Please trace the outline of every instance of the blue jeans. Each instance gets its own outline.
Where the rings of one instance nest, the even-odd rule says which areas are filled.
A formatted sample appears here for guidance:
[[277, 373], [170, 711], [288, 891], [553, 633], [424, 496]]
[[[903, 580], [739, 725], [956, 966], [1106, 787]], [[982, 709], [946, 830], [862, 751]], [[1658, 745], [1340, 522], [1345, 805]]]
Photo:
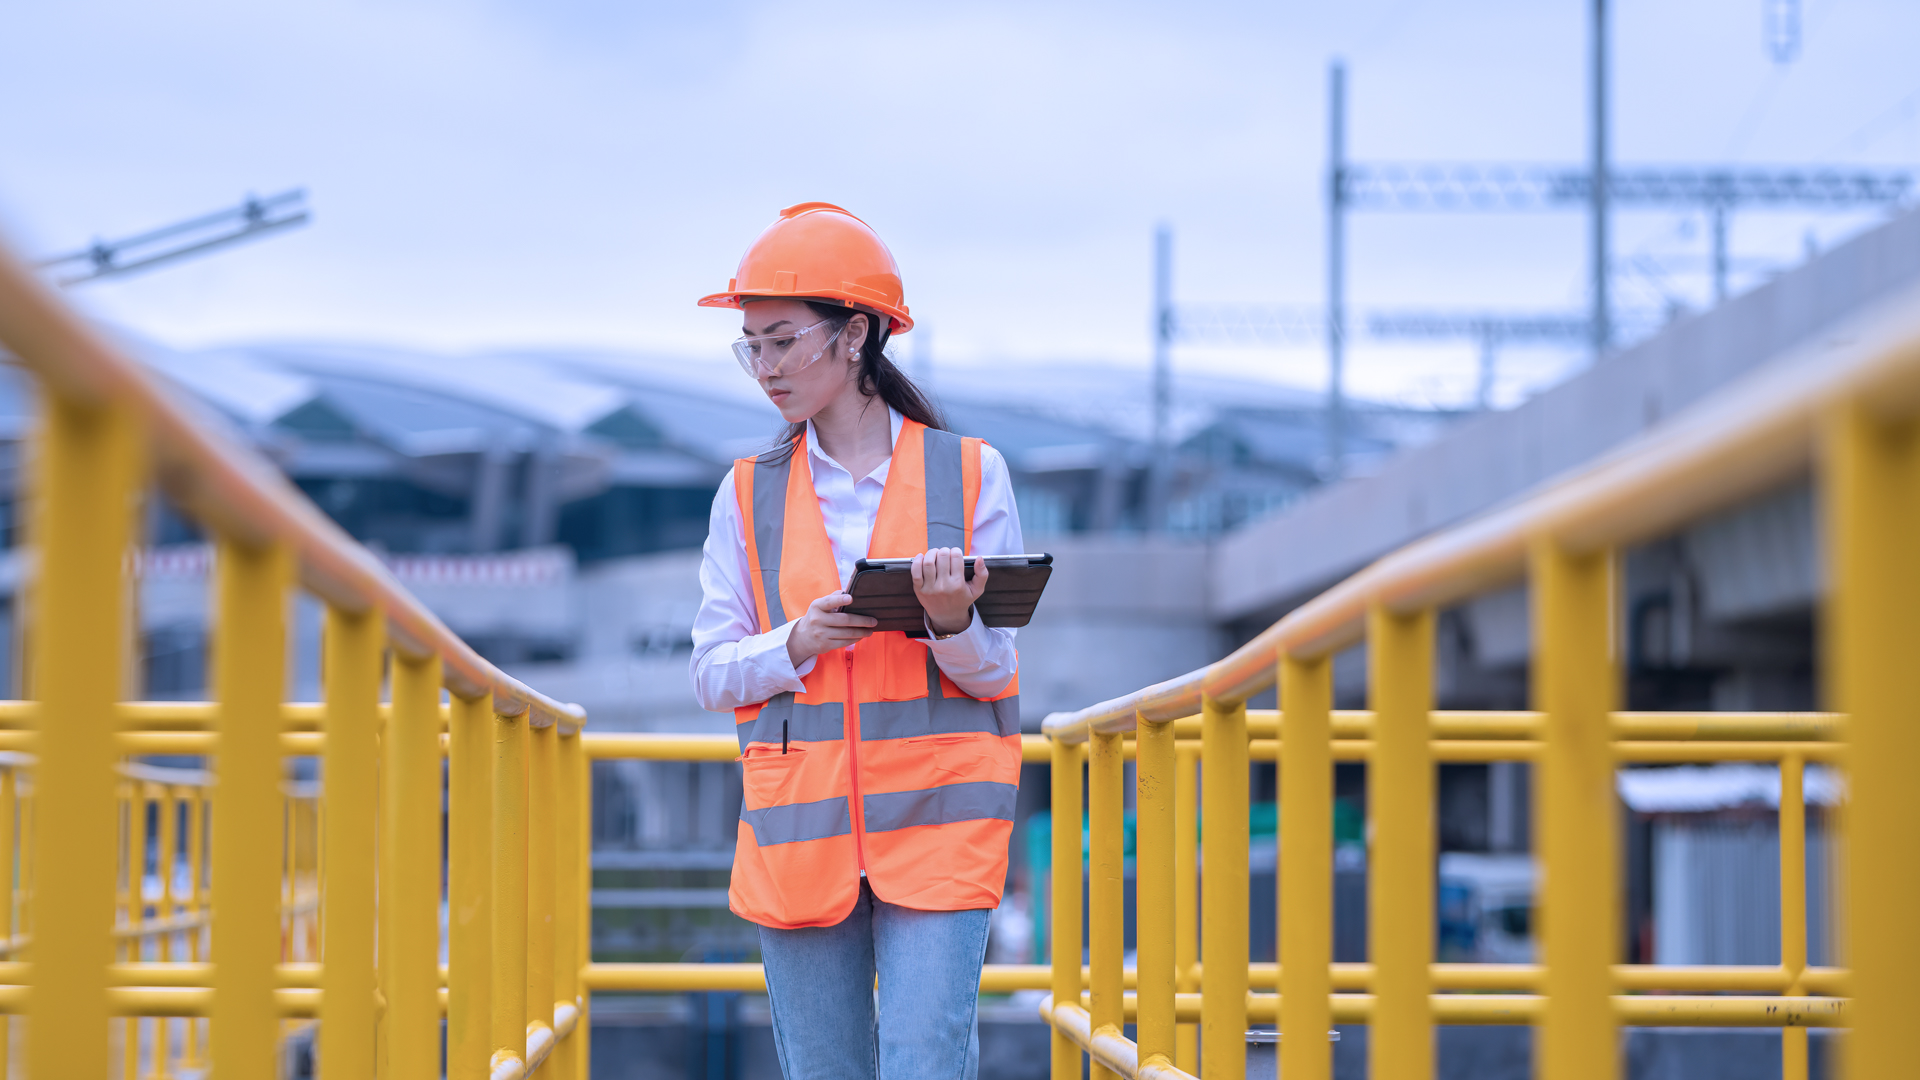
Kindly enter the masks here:
[[835, 926], [789, 930], [759, 928], [776, 1046], [785, 1080], [976, 1080], [978, 1071], [977, 996], [991, 913], [990, 909], [932, 912], [900, 907], [875, 898], [863, 877], [855, 906], [847, 918]]

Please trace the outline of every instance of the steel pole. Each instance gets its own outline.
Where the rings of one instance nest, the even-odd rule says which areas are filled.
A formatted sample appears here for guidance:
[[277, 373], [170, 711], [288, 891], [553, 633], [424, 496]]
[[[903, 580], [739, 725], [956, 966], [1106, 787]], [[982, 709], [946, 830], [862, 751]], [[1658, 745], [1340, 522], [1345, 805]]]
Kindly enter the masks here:
[[1610, 999], [1619, 938], [1614, 820], [1618, 811], [1609, 723], [1616, 688], [1611, 636], [1615, 624], [1612, 554], [1605, 549], [1574, 554], [1547, 537], [1533, 542], [1530, 572], [1534, 658], [1531, 680], [1536, 709], [1544, 714], [1545, 739], [1539, 759], [1538, 848], [1544, 879], [1541, 893], [1544, 1011], [1535, 1045], [1536, 1075], [1545, 1080], [1613, 1080], [1620, 1075], [1617, 1029]]
[[[1088, 777], [1089, 859], [1088, 874], [1090, 1029], [1096, 1036], [1103, 1032], [1121, 1036], [1125, 1023], [1124, 994], [1124, 767], [1121, 734], [1095, 734], [1088, 740]], [[1090, 1080], [1119, 1080], [1120, 1075], [1095, 1058], [1089, 1069]]]
[[[1281, 744], [1286, 748], [1279, 761], [1280, 826], [1278, 840], [1277, 958], [1280, 964], [1280, 1075], [1323, 1080], [1332, 1074], [1327, 1032], [1331, 1024], [1332, 854], [1333, 765], [1331, 751], [1332, 661], [1325, 656], [1309, 659], [1282, 655], [1279, 674]], [[1209, 981], [1213, 975], [1211, 961], [1204, 970]]]
[[1593, 0], [1591, 36], [1591, 128], [1592, 150], [1590, 193], [1591, 202], [1592, 310], [1593, 360], [1598, 361], [1612, 345], [1608, 276], [1609, 254], [1609, 167], [1608, 152], [1607, 23], [1606, 0]]
[[1915, 872], [1913, 839], [1920, 827], [1920, 701], [1912, 692], [1912, 618], [1920, 603], [1920, 572], [1912, 558], [1913, 538], [1920, 529], [1920, 421], [1886, 418], [1882, 401], [1841, 405], [1828, 419], [1822, 477], [1826, 492], [1827, 536], [1833, 536], [1825, 626], [1832, 627], [1824, 649], [1833, 704], [1847, 713], [1848, 791], [1844, 807], [1844, 916], [1838, 920], [1843, 956], [1850, 967], [1855, 1012], [1845, 1051], [1847, 1075], [1865, 1077], [1914, 1076], [1920, 1069], [1920, 1046], [1909, 1027], [1920, 1006], [1920, 984], [1912, 977], [1920, 962], [1920, 875]]
[[1716, 202], [1712, 207], [1712, 264], [1714, 299], [1716, 304], [1726, 301], [1728, 294], [1728, 283], [1729, 261], [1727, 227], [1728, 206], [1723, 202]]
[[1374, 713], [1374, 754], [1368, 764], [1369, 827], [1372, 844], [1369, 861], [1369, 956], [1375, 966], [1372, 1075], [1380, 1080], [1431, 1080], [1435, 1072], [1431, 1010], [1435, 876], [1434, 763], [1432, 758], [1430, 713], [1433, 703], [1434, 616], [1431, 609], [1403, 616], [1376, 602], [1368, 616], [1369, 697]]
[[1136, 806], [1136, 907], [1138, 1041], [1141, 1061], [1172, 1064], [1177, 1052], [1175, 1032], [1176, 946], [1175, 884], [1177, 877], [1175, 845], [1178, 760], [1172, 723], [1155, 723], [1142, 717], [1137, 721]]
[[1172, 308], [1172, 230], [1164, 223], [1156, 228], [1154, 255], [1154, 334], [1152, 423], [1153, 457], [1149, 479], [1149, 498], [1145, 526], [1148, 531], [1162, 531], [1166, 526], [1167, 507], [1172, 479], [1170, 416], [1171, 382], [1171, 350], [1174, 316]]
[[[375, 607], [357, 614], [329, 605], [323, 642], [326, 710], [322, 767], [325, 826], [322, 838], [325, 873], [322, 904], [323, 948], [321, 1025], [318, 1039], [321, 1080], [348, 1080], [365, 1074], [365, 1063], [375, 1058], [376, 1016], [372, 1005], [376, 988], [377, 881], [374, 863], [366, 854], [378, 846], [378, 818], [372, 793], [378, 790], [381, 686], [385, 647], [385, 614]], [[474, 1080], [455, 1071], [453, 1080]]]
[[1203, 827], [1201, 840], [1203, 872], [1201, 894], [1203, 907], [1202, 962], [1201, 1061], [1203, 1080], [1239, 1080], [1245, 1076], [1248, 970], [1249, 753], [1245, 704], [1223, 704], [1207, 697], [1202, 701]]
[[[1082, 777], [1084, 756], [1081, 745], [1050, 741], [1052, 854], [1051, 986], [1054, 1005], [1079, 1002], [1081, 987], [1082, 927], [1082, 871], [1083, 863], [1081, 821], [1083, 814]], [[1050, 1080], [1080, 1080], [1084, 1058], [1078, 1045], [1056, 1026], [1052, 1027]]]
[[1335, 60], [1329, 73], [1329, 132], [1327, 268], [1327, 349], [1328, 353], [1327, 456], [1325, 472], [1330, 478], [1340, 476], [1344, 470], [1345, 412], [1344, 389], [1345, 216], [1345, 63]]

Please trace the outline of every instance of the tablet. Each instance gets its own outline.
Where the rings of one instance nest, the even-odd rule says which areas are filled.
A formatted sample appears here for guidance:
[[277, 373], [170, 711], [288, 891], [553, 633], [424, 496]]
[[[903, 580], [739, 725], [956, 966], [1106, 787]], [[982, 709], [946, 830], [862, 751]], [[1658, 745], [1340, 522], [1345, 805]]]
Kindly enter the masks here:
[[[849, 590], [853, 600], [842, 610], [878, 619], [876, 630], [905, 632], [909, 637], [926, 638], [925, 615], [913, 588], [910, 558], [858, 560]], [[1052, 558], [1048, 553], [984, 557], [990, 573], [986, 589], [974, 606], [984, 626], [1017, 628], [1027, 625], [1049, 578]], [[966, 578], [971, 581], [977, 556], [965, 556]]]

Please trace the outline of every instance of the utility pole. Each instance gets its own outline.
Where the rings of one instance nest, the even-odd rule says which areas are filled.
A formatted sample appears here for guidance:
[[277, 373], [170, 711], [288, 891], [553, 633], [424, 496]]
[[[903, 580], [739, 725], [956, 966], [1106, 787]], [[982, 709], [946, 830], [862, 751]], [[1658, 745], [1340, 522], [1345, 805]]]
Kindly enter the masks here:
[[1592, 315], [1593, 359], [1598, 362], [1611, 347], [1612, 331], [1610, 316], [1608, 271], [1609, 257], [1609, 168], [1607, 130], [1607, 21], [1606, 0], [1592, 0], [1591, 115], [1592, 154], [1590, 188], [1592, 238]]
[[1345, 63], [1336, 59], [1329, 71], [1329, 131], [1326, 336], [1329, 372], [1327, 415], [1327, 457], [1325, 472], [1328, 478], [1337, 478], [1344, 473], [1345, 402], [1344, 397], [1344, 253], [1346, 198], [1345, 126]]
[[1172, 480], [1172, 454], [1170, 424], [1171, 396], [1171, 350], [1175, 318], [1172, 299], [1172, 230], [1163, 222], [1156, 228], [1154, 250], [1154, 298], [1152, 398], [1152, 436], [1153, 458], [1149, 479], [1146, 530], [1154, 533], [1166, 527], [1167, 506]]
[[1716, 305], [1727, 300], [1729, 267], [1727, 205], [1723, 202], [1716, 202], [1711, 208], [1713, 294]]

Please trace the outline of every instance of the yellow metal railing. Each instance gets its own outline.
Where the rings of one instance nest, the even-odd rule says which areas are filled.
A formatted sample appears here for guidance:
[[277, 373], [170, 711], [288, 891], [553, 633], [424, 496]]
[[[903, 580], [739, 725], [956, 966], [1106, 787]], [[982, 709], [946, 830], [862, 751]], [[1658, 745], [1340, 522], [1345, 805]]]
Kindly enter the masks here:
[[[12, 259], [0, 254], [0, 346], [34, 377], [40, 392], [26, 495], [31, 572], [19, 604], [26, 701], [0, 703], [0, 864], [11, 886], [0, 908], [0, 1013], [25, 1020], [0, 1022], [0, 1077], [106, 1076], [160, 1080], [205, 1068], [222, 1077], [275, 1077], [284, 1036], [314, 1023], [320, 1073], [329, 1080], [440, 1075], [443, 1016], [447, 1076], [461, 1080], [587, 1075], [580, 973], [586, 957], [587, 791], [579, 709], [538, 695], [479, 657], [260, 458], [113, 348]], [[132, 601], [142, 495], [155, 482], [216, 540], [210, 703], [131, 703]], [[292, 590], [298, 584], [325, 604], [323, 704], [284, 704]], [[138, 760], [147, 755], [200, 755], [206, 769], [161, 768]], [[318, 757], [318, 783], [289, 779], [287, 757]], [[446, 844], [442, 847], [442, 755], [446, 755]]]
[[[1053, 965], [988, 966], [983, 990], [1047, 989], [1055, 1077], [1077, 1076], [1090, 1053], [1096, 1076], [1240, 1078], [1248, 1021], [1278, 1021], [1288, 1077], [1327, 1077], [1330, 1023], [1372, 1023], [1375, 1077], [1430, 1077], [1434, 1023], [1537, 1023], [1539, 1072], [1552, 1080], [1617, 1076], [1617, 1026], [1672, 1024], [1783, 1027], [1787, 1077], [1806, 1076], [1806, 1026], [1848, 1025], [1851, 1076], [1920, 1076], [1920, 1043], [1903, 1035], [1920, 1004], [1920, 855], [1920, 700], [1904, 688], [1920, 589], [1920, 295], [1904, 295], [1577, 476], [1379, 561], [1204, 670], [1048, 722], [1024, 759], [1051, 763], [1056, 824], [1090, 816], [1090, 856], [1071, 826], [1053, 828]], [[26, 1076], [169, 1076], [201, 1065], [228, 1076], [272, 1076], [283, 1037], [315, 1019], [322, 1077], [433, 1075], [444, 1039], [449, 1078], [584, 1077], [591, 991], [762, 990], [760, 966], [588, 963], [588, 759], [733, 760], [731, 737], [582, 735], [582, 713], [525, 688], [476, 655], [261, 460], [120, 356], [13, 262], [0, 256], [0, 341], [42, 388], [29, 491], [34, 566], [21, 608], [29, 700], [0, 705], [0, 859], [13, 885], [0, 911], [0, 1013], [24, 1016], [24, 1039], [0, 1024], [0, 1080], [23, 1043]], [[1615, 710], [1614, 552], [1814, 469], [1825, 493], [1827, 670], [1835, 715], [1626, 714]], [[1619, 964], [1613, 772], [1621, 762], [1778, 761], [1781, 767], [1781, 964], [1767, 967], [1660, 967]], [[1538, 966], [1433, 963], [1433, 765], [1494, 759], [1536, 762], [1544, 934]], [[139, 497], [152, 479], [217, 539], [213, 703], [125, 703]], [[1532, 585], [1536, 713], [1433, 712], [1433, 613], [1522, 577]], [[1838, 763], [1847, 773], [1846, 970], [1807, 966], [1802, 768], [1809, 760]], [[1372, 963], [1331, 964], [1331, 766], [1338, 759], [1369, 763]], [[1248, 963], [1248, 763], [1280, 763], [1279, 965]], [[283, 703], [289, 591], [298, 583], [326, 604], [324, 705]], [[1138, 956], [1124, 967], [1122, 812], [1127, 759], [1136, 760]], [[1331, 710], [1331, 655], [1363, 640], [1369, 645], [1371, 711]], [[139, 757], [203, 755], [207, 770], [160, 770]], [[320, 783], [289, 781], [287, 757], [318, 757]], [[1244, 702], [1278, 682], [1280, 710], [1250, 713]], [[1082, 967], [1082, 895], [1091, 955]]]
[[[1297, 1080], [1330, 1076], [1329, 1025], [1371, 1023], [1371, 1075], [1382, 1080], [1425, 1080], [1434, 1074], [1433, 1024], [1537, 1024], [1536, 1072], [1550, 1080], [1618, 1077], [1620, 1025], [1781, 1027], [1787, 1079], [1807, 1077], [1807, 1026], [1848, 1026], [1847, 1076], [1876, 1079], [1920, 1075], [1920, 1043], [1909, 1031], [1920, 1000], [1920, 697], [1911, 692], [1920, 578], [1920, 290], [1893, 297], [1596, 464], [1532, 496], [1397, 551], [1297, 609], [1230, 656], [1200, 671], [1044, 723], [1052, 744], [1054, 821], [1080, 818], [1084, 783], [1090, 835], [1085, 877], [1090, 965], [1081, 970], [1082, 847], [1073, 829], [1055, 828], [1051, 993], [1041, 1010], [1054, 1029], [1053, 1077], [1077, 1077], [1090, 1054], [1093, 1076], [1243, 1078], [1248, 1022], [1278, 1021], [1282, 1075]], [[1616, 552], [1811, 472], [1822, 488], [1828, 588], [1822, 641], [1828, 694], [1842, 714], [1636, 714], [1616, 712]], [[1763, 967], [1621, 965], [1615, 771], [1622, 763], [1773, 761], [1780, 765], [1780, 965]], [[1536, 766], [1540, 965], [1467, 965], [1434, 963], [1434, 765], [1442, 761], [1530, 760]], [[1435, 611], [1520, 579], [1531, 587], [1535, 713], [1435, 712], [1432, 669]], [[1846, 772], [1843, 969], [1808, 967], [1803, 769], [1817, 759]], [[1332, 766], [1339, 759], [1368, 764], [1370, 964], [1331, 964]], [[1279, 761], [1278, 965], [1248, 964], [1248, 761]], [[1137, 972], [1122, 969], [1123, 757], [1137, 745]], [[1332, 655], [1366, 643], [1370, 712], [1332, 711]], [[1191, 804], [1196, 760], [1202, 770], [1203, 866], [1196, 899]], [[1250, 714], [1244, 702], [1278, 683], [1279, 711]]]

